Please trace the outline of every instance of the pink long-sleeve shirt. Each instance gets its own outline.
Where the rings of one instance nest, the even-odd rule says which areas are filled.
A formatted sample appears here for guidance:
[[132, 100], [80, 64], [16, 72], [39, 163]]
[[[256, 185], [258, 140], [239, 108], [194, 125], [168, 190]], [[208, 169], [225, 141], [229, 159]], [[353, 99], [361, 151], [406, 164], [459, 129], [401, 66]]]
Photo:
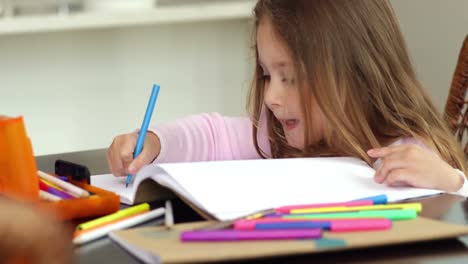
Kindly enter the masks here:
[[[210, 113], [195, 115], [157, 126], [150, 130], [158, 135], [161, 143], [161, 151], [155, 162], [159, 163], [228, 160], [258, 159], [261, 158], [254, 147], [252, 121], [246, 117], [224, 117], [217, 113]], [[259, 145], [264, 152], [270, 154], [270, 149], [264, 122], [261, 121], [259, 129], [258, 138]]]
[[[161, 151], [155, 163], [184, 162], [209, 161], [230, 160], [257, 159], [261, 158], [254, 147], [252, 123], [250, 119], [246, 117], [224, 117], [217, 113], [206, 113], [191, 116], [166, 123], [150, 129], [153, 132], [157, 134], [161, 142]], [[266, 121], [263, 115], [261, 116], [257, 138], [260, 147], [268, 156], [271, 152], [266, 129]], [[413, 138], [402, 138], [391, 145], [408, 144], [416, 144], [424, 148], [428, 148], [423, 143]]]

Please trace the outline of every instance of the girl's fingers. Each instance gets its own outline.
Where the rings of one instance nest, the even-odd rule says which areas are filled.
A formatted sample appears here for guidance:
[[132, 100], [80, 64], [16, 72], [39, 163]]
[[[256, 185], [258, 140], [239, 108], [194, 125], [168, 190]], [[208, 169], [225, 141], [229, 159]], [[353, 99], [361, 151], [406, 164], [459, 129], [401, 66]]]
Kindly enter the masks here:
[[111, 172], [114, 176], [121, 176], [123, 175], [122, 172], [124, 169], [123, 164], [121, 160], [118, 155], [115, 154], [115, 150], [113, 145], [112, 144], [107, 153], [107, 160], [109, 168]]
[[155, 158], [159, 155], [161, 147], [160, 145], [160, 141], [158, 136], [152, 132], [148, 132], [143, 149], [140, 155], [132, 161], [128, 168], [129, 173], [134, 174], [140, 170], [143, 166], [150, 163], [154, 161]]
[[119, 136], [115, 138], [109, 149], [107, 158], [108, 160], [109, 166], [113, 175], [118, 176], [123, 176], [127, 174], [127, 168], [129, 164], [133, 161], [133, 153], [136, 143], [136, 133], [131, 133], [133, 134], [128, 134]]
[[107, 160], [112, 174], [116, 176], [125, 176], [129, 174], [134, 174], [143, 166], [152, 162], [160, 152], [160, 141], [156, 134], [152, 133], [147, 134], [142, 152], [134, 160], [133, 156], [138, 136], [138, 133], [131, 133], [116, 137], [109, 148], [107, 155]]
[[386, 156], [396, 152], [402, 151], [407, 147], [404, 145], [399, 145], [395, 146], [390, 146], [381, 148], [377, 148], [369, 150], [367, 152], [368, 155], [373, 158], [382, 158]]
[[388, 174], [388, 175], [385, 182], [388, 186], [396, 187], [400, 186], [404, 186], [413, 185], [412, 183], [412, 179], [410, 177], [411, 174], [408, 169], [402, 168], [398, 168], [393, 170]]
[[406, 160], [402, 159], [400, 153], [394, 153], [390, 155], [383, 158], [380, 166], [376, 171], [375, 177], [374, 178], [375, 182], [380, 183], [382, 183], [386, 181], [386, 179], [390, 173], [394, 170], [403, 168], [408, 165], [407, 164]]
[[115, 162], [112, 162], [112, 157], [111, 159], [112, 154], [111, 153], [111, 149], [109, 148], [106, 155], [107, 163], [109, 168], [111, 172], [114, 176], [118, 176], [116, 174], [117, 171], [115, 170], [120, 166], [118, 165], [113, 163]]
[[139, 155], [129, 164], [128, 171], [130, 174], [134, 174], [138, 172], [143, 166], [152, 162], [154, 158], [154, 156], [151, 151], [148, 150], [144, 148], [140, 155]]

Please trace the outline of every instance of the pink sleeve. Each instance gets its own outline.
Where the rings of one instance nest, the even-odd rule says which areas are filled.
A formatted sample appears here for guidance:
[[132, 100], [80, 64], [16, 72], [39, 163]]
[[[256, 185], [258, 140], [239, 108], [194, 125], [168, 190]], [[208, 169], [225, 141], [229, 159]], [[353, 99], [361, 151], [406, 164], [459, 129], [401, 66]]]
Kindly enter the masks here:
[[[224, 117], [217, 113], [196, 115], [159, 125], [149, 130], [159, 135], [161, 143], [161, 151], [154, 163], [182, 162], [207, 161], [224, 160], [257, 159], [261, 158], [254, 147], [252, 132], [252, 124], [249, 118], [243, 117]], [[263, 133], [259, 133], [259, 143], [261, 148], [269, 154], [269, 148], [266, 135], [262, 136]]]

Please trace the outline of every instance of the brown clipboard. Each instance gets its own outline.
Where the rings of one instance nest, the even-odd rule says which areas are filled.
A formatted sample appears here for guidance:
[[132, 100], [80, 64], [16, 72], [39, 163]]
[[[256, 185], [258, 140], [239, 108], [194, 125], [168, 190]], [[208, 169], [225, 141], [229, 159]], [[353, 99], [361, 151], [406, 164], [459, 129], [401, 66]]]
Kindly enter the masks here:
[[355, 232], [347, 233], [336, 233], [324, 232], [322, 240], [260, 241], [224, 242], [180, 242], [180, 231], [194, 229], [205, 225], [209, 222], [201, 222], [175, 225], [170, 231], [164, 227], [146, 227], [115, 232], [111, 234], [111, 239], [116, 242], [138, 258], [147, 262], [156, 263], [201, 263], [234, 260], [242, 260], [269, 257], [288, 256], [302, 254], [311, 254], [329, 251], [341, 251], [355, 249], [426, 241], [452, 238], [468, 234], [468, 226], [451, 224], [425, 218], [419, 217], [413, 220], [401, 221], [394, 221], [392, 229], [384, 231]]

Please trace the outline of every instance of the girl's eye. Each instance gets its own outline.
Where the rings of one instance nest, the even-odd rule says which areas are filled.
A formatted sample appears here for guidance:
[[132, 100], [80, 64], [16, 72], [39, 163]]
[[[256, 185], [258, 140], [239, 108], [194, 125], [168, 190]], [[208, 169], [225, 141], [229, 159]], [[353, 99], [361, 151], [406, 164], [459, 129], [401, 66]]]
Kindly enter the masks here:
[[271, 77], [270, 75], [263, 75], [262, 78], [264, 81], [270, 81]]
[[294, 85], [294, 79], [283, 77], [281, 80], [282, 83], [288, 85]]

